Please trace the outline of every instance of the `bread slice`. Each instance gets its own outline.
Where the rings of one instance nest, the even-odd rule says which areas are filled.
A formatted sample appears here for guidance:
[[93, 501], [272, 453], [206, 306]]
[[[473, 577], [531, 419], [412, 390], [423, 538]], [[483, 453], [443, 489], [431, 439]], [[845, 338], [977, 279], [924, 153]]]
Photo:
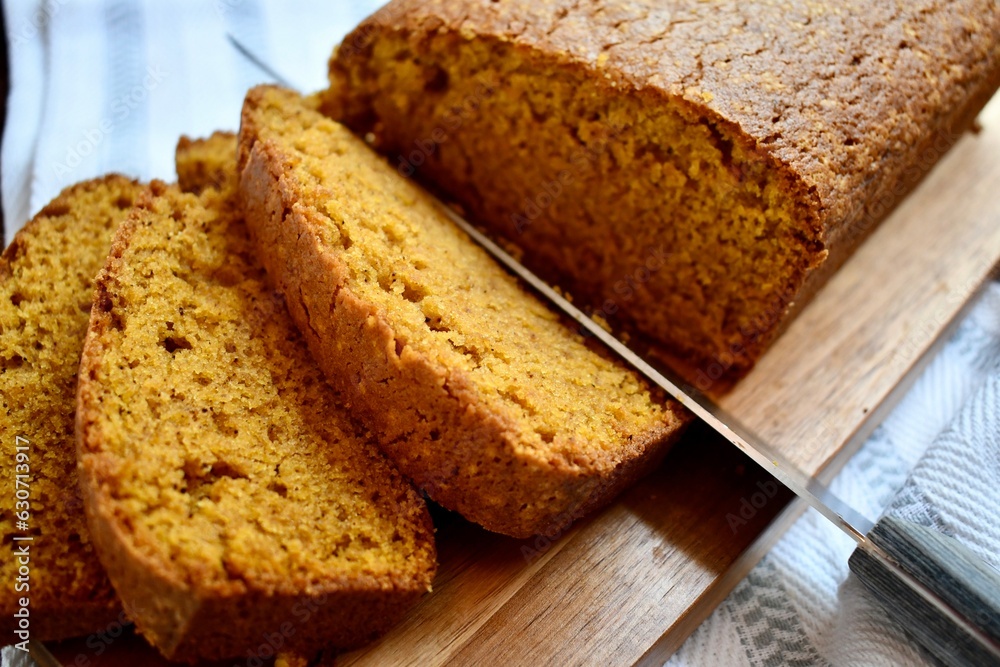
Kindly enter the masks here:
[[184, 136], [179, 140], [175, 154], [175, 162], [178, 179], [178, 186], [182, 191], [197, 194], [211, 188], [224, 191], [236, 183], [235, 167], [236, 135], [230, 132], [218, 131], [206, 139], [194, 139]]
[[330, 381], [350, 396], [356, 413], [377, 432], [381, 447], [400, 468], [439, 503], [494, 531], [520, 537], [558, 530], [615, 495], [622, 487], [657, 463], [689, 419], [683, 408], [655, 393], [630, 370], [596, 352], [450, 222], [425, 193], [404, 179], [343, 127], [316, 113], [296, 94], [273, 87], [257, 87], [246, 98], [240, 135], [240, 192], [258, 255], [287, 298], [289, 309]]
[[[121, 607], [94, 551], [78, 489], [73, 426], [77, 371], [88, 321], [94, 279], [110, 249], [112, 236], [143, 186], [124, 177], [113, 175], [68, 187], [17, 234], [0, 259], [0, 393], [3, 404], [0, 421], [6, 463], [0, 483], [5, 512], [0, 513], [0, 531], [8, 555], [0, 561], [0, 617], [8, 641], [19, 626], [20, 598], [28, 598], [30, 638], [44, 641], [67, 638], [105, 630], [120, 619]], [[20, 550], [27, 548], [27, 576], [18, 573]], [[16, 492], [27, 493], [27, 514], [21, 515]], [[17, 524], [22, 518], [28, 525], [27, 530]], [[31, 541], [13, 541], [20, 537], [31, 537]], [[18, 443], [27, 448], [16, 452]]]
[[525, 264], [572, 293], [580, 305], [601, 313], [614, 326], [642, 336], [703, 390], [717, 391], [745, 374], [808, 299], [893, 206], [946, 152], [1000, 85], [1000, 5], [995, 0], [794, 2], [703, 1], [453, 0], [393, 0], [348, 35], [329, 61], [330, 86], [323, 109], [388, 154], [395, 167], [445, 191], [495, 234], [521, 247]]
[[95, 543], [111, 579], [140, 632], [170, 660], [240, 658], [276, 636], [291, 653], [308, 656], [323, 646], [356, 647], [383, 631], [429, 588], [436, 565], [431, 522], [425, 504], [348, 417], [346, 402], [327, 385], [253, 257], [231, 188], [206, 188], [199, 198], [157, 181], [116, 236], [111, 256], [97, 283], [94, 308], [81, 365], [77, 427], [82, 488]]

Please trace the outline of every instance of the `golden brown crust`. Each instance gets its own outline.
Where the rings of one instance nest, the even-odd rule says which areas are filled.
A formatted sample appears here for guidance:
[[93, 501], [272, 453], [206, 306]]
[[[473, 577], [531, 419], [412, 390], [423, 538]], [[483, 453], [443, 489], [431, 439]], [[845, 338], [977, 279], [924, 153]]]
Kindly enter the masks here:
[[480, 39], [511, 41], [602, 76], [632, 90], [649, 90], [680, 99], [737, 127], [815, 193], [825, 235], [832, 245], [845, 228], [858, 223], [858, 209], [899, 178], [928, 136], [964, 131], [970, 106], [979, 108], [998, 86], [1000, 11], [992, 0], [891, 3], [858, 0], [838, 5], [797, 0], [768, 3], [633, 0], [629, 2], [581, 4], [572, 0], [522, 1], [492, 3], [442, 0], [394, 0], [346, 37], [340, 55], [346, 58], [371, 46], [381, 32], [398, 31], [412, 35], [415, 41], [432, 32], [457, 32]]
[[[355, 411], [378, 432], [381, 447], [397, 465], [439, 503], [496, 532], [522, 537], [542, 532], [554, 532], [610, 499], [627, 483], [657, 463], [689, 419], [685, 412], [672, 404], [642, 432], [627, 435], [600, 452], [579, 450], [546, 458], [522, 449], [516, 424], [486, 401], [483, 393], [463, 369], [445, 366], [430, 357], [430, 348], [403, 339], [398, 326], [383, 309], [360, 295], [352, 284], [349, 268], [329, 243], [328, 218], [319, 210], [325, 203], [311, 200], [292, 171], [299, 158], [266, 138], [267, 109], [284, 104], [292, 110], [299, 106], [293, 94], [261, 86], [247, 95], [240, 132], [240, 192], [258, 254], [286, 298], [290, 312], [332, 384], [351, 395]], [[358, 161], [359, 169], [369, 169], [367, 150], [354, 138], [338, 148]], [[481, 255], [484, 276], [498, 269], [464, 237], [462, 252]], [[522, 292], [520, 307], [533, 302], [534, 297]], [[423, 194], [407, 190], [405, 196], [422, 200]], [[573, 354], [586, 355], [586, 348], [578, 343]]]
[[[0, 310], [0, 394], [3, 398], [2, 428], [12, 447], [15, 436], [27, 438], [30, 536], [29, 587], [19, 592], [14, 589], [18, 562], [13, 556], [0, 563], [0, 574], [7, 583], [0, 601], [5, 628], [11, 632], [17, 624], [13, 617], [20, 597], [30, 598], [30, 638], [44, 641], [61, 639], [102, 631], [117, 620], [122, 608], [94, 551], [78, 491], [73, 424], [76, 379], [94, 278], [110, 245], [116, 227], [126, 215], [143, 186], [123, 176], [110, 175], [68, 187], [20, 230], [0, 260], [0, 290], [4, 302]], [[12, 506], [0, 516], [0, 528], [6, 541], [26, 531], [15, 528]], [[8, 475], [0, 483], [4, 496], [15, 502], [13, 448]]]
[[[244, 265], [248, 257], [238, 254], [246, 234], [226, 197], [209, 188], [199, 199], [156, 181], [131, 218], [120, 229], [97, 287], [82, 363], [78, 394], [77, 435], [87, 517], [106, 570], [141, 633], [169, 659], [189, 662], [242, 656], [264, 645], [308, 655], [326, 646], [356, 647], [385, 631], [429, 588], [435, 570], [432, 523], [423, 502], [362, 438], [308, 359], [277, 297], [264, 286], [262, 272]], [[192, 290], [184, 304], [168, 327], [178, 337], [168, 354], [206, 348], [197, 364], [230, 386], [249, 377], [260, 378], [246, 401], [263, 401], [258, 408], [213, 404], [215, 393], [200, 393], [182, 364], [152, 385], [143, 373], [163, 351], [143, 348], [144, 332], [158, 327], [156, 300], [180, 298], [182, 283], [165, 286], [154, 277], [178, 252], [206, 244], [175, 269]], [[197, 315], [185, 320], [184, 311], [217, 309], [218, 327], [233, 323], [238, 336], [229, 336], [241, 373], [226, 381], [224, 367], [210, 367], [227, 341], [200, 338]], [[183, 456], [183, 472], [158, 465], [143, 473], [150, 461], [168, 460], [175, 449]], [[164, 387], [184, 403], [176, 407], [149, 408]], [[361, 562], [393, 551], [400, 563]], [[224, 415], [245, 410], [234, 432]], [[148, 290], [149, 302], [130, 302], [137, 290]], [[128, 455], [146, 437], [141, 461]], [[382, 524], [364, 527], [376, 508]], [[249, 359], [255, 348], [277, 358]], [[147, 271], [128, 272], [148, 256]], [[260, 349], [253, 336], [269, 337]], [[136, 280], [149, 280], [149, 287], [134, 287]], [[314, 521], [322, 521], [325, 531], [313, 530]], [[189, 428], [175, 419], [201, 423]], [[129, 411], [118, 413], [124, 397]]]
[[[361, 132], [372, 131], [393, 160], [463, 203], [477, 218], [525, 249], [525, 262], [593, 309], [629, 310], [614, 323], [644, 333], [684, 366], [693, 381], [720, 381], [719, 368], [735, 378], [745, 373], [808, 297], [951, 145], [1000, 84], [1000, 9], [990, 0], [818, 3], [806, 0], [706, 3], [695, 0], [578, 3], [571, 0], [493, 2], [394, 0], [356, 29], [333, 54], [325, 111]], [[722, 163], [739, 172], [735, 183], [717, 182], [720, 197], [746, 184], [760, 165], [791, 203], [768, 197], [753, 204], [772, 217], [776, 208], [786, 209], [794, 232], [779, 236], [782, 248], [801, 244], [801, 251], [780, 254], [753, 236], [726, 236], [739, 225], [726, 219], [718, 244], [698, 245], [689, 238], [712, 226], [712, 215], [675, 238], [669, 210], [658, 219], [647, 214], [650, 207], [683, 208], [686, 200], [667, 196], [674, 185], [652, 187], [630, 201], [627, 185], [661, 178], [658, 170], [673, 147], [670, 141], [644, 146], [642, 119], [665, 110], [687, 119], [692, 135], [706, 129]], [[658, 232], [677, 256], [646, 284], [614, 289], [645, 257]], [[592, 173], [566, 164], [576, 141], [600, 164]], [[571, 195], [551, 196], [542, 187], [565, 172], [575, 179]], [[705, 266], [735, 242], [746, 252], [705, 276]], [[569, 81], [570, 98], [546, 107], [559, 81]], [[510, 222], [539, 201], [525, 231]], [[482, 75], [494, 90], [483, 99], [472, 91]], [[723, 287], [745, 275], [754, 277], [730, 295]], [[453, 125], [451, 111], [472, 97], [473, 103]], [[592, 98], [585, 104], [570, 95], [583, 88]], [[717, 175], [703, 170], [691, 180], [714, 181]], [[595, 118], [572, 116], [581, 106]]]

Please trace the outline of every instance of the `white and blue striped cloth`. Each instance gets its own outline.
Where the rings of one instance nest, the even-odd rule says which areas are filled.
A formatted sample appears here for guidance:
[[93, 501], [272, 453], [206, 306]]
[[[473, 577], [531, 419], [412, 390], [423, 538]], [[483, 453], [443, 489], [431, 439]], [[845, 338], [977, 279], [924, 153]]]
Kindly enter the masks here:
[[[4, 8], [11, 52], [12, 88], [0, 162], [7, 238], [66, 185], [114, 170], [138, 178], [174, 179], [173, 152], [179, 135], [204, 136], [217, 129], [236, 129], [245, 90], [271, 78], [237, 53], [225, 36], [231, 33], [297, 88], [310, 91], [324, 86], [326, 62], [333, 44], [380, 4], [380, 0], [171, 0], [5, 0]], [[1000, 287], [993, 286], [899, 407], [876, 432], [832, 485], [837, 492], [871, 517], [888, 507], [956, 536], [996, 565], [1000, 547]], [[804, 516], [670, 661], [675, 666], [732, 665], [921, 665], [927, 660], [872, 603], [846, 567], [853, 544], [813, 512]]]
[[239, 54], [226, 38], [232, 35], [299, 90], [317, 90], [326, 84], [326, 63], [333, 46], [353, 26], [380, 6], [379, 0], [168, 0], [3, 0], [11, 61], [11, 92], [2, 151], [2, 191], [7, 240], [35, 212], [68, 185], [113, 171], [137, 178], [174, 180], [173, 150], [180, 135], [206, 136], [216, 129], [237, 130], [243, 98], [249, 86], [274, 79]]

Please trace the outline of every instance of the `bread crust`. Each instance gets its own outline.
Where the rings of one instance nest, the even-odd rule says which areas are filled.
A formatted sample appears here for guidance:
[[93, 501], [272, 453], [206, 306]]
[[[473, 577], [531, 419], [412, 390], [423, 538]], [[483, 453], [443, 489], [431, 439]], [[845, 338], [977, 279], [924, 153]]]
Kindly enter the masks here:
[[297, 323], [317, 361], [333, 385], [351, 395], [354, 408], [378, 432], [380, 446], [406, 475], [417, 482], [434, 500], [493, 531], [516, 537], [558, 533], [573, 521], [610, 501], [620, 490], [658, 464], [691, 417], [681, 409], [667, 410], [662, 423], [616, 449], [571, 460], [560, 457], [544, 458], [517, 448], [515, 426], [488, 408], [463, 370], [443, 366], [408, 345], [399, 350], [397, 333], [384, 313], [350, 289], [348, 268], [324, 242], [324, 216], [304, 199], [288, 169], [295, 159], [261, 138], [256, 111], [266, 105], [269, 87], [257, 87], [247, 95], [240, 132], [240, 193], [258, 255], [286, 298], [293, 320]]
[[[991, 0], [963, 0], [940, 8], [929, 2], [896, 4], [858, 0], [835, 7], [799, 0], [773, 3], [675, 1], [669, 8], [651, 0], [598, 4], [595, 11], [573, 0], [484, 3], [473, 0], [394, 0], [348, 34], [329, 66], [339, 70], [370, 47], [381, 33], [399, 31], [416, 44], [435, 33], [457, 32], [474, 39], [506, 41], [608, 81], [609, 90], [681, 99], [694, 111], [730, 126], [793, 178], [816, 206], [816, 219], [826, 246], [833, 246], [869, 213], [865, 208], [896, 183], [929, 139], [960, 135], [1000, 84], [1000, 9]], [[905, 54], [914, 49], [936, 51], [964, 67], [961, 73], [943, 73], [951, 85], [942, 87]], [[858, 85], [859, 78], [885, 77], [884, 99], [852, 112], [842, 103], [860, 93], [875, 93]], [[889, 46], [902, 16], [924, 34]], [[732, 58], [725, 69], [705, 66], [705, 58], [721, 59], [749, 52], [754, 58]], [[766, 91], [797, 90], [797, 98], [770, 102]], [[885, 111], [904, 110], [903, 122]], [[891, 26], [893, 35], [879, 33]], [[654, 21], [658, 9], [665, 15]], [[965, 31], [964, 40], [953, 43]]]

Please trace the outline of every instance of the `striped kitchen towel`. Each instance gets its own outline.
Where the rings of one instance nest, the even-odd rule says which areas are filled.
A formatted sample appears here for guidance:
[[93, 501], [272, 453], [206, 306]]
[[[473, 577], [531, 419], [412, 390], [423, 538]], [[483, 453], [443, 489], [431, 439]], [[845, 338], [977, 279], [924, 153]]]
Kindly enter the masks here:
[[280, 2], [257, 0], [8, 0], [3, 3], [10, 57], [11, 81], [7, 124], [0, 159], [6, 244], [28, 218], [68, 185], [112, 171], [143, 179], [174, 179], [173, 152], [179, 135], [206, 136], [216, 129], [237, 130], [244, 93], [250, 86], [275, 79], [239, 54], [226, 37], [231, 34], [300, 90], [317, 90], [326, 84], [326, 63], [333, 46], [357, 23], [381, 6], [377, 0], [297, 0]]

